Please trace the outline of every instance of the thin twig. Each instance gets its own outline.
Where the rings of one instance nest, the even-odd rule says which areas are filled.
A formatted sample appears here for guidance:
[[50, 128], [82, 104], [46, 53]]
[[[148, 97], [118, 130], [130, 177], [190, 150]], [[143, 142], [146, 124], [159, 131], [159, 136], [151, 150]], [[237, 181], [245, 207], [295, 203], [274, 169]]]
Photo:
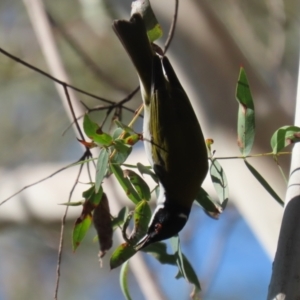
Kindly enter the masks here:
[[[67, 204], [66, 207], [64, 214], [62, 218], [61, 228], [59, 245], [58, 254], [57, 264], [56, 273], [56, 282], [55, 286], [54, 299], [57, 300], [58, 298], [58, 292], [60, 280], [60, 272], [62, 256], [63, 249], [64, 231], [66, 220], [67, 215], [69, 206]], [[81, 164], [76, 179], [72, 188], [69, 195], [68, 202], [68, 204], [71, 200], [74, 191], [77, 185], [82, 171], [83, 165], [84, 164]], [[80, 159], [84, 160], [88, 155], [88, 152], [85, 152], [84, 156]]]
[[169, 32], [168, 37], [165, 44], [164, 49], [164, 53], [165, 55], [170, 45], [174, 35], [177, 22], [178, 13], [179, 1], [177, 0], [175, 0], [175, 9], [173, 18], [171, 26]]

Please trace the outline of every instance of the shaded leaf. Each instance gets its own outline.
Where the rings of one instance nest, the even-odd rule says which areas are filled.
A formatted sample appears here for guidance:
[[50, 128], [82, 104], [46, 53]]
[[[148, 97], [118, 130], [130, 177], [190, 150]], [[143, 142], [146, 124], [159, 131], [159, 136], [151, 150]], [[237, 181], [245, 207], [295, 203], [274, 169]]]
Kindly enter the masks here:
[[99, 257], [102, 258], [106, 253], [112, 246], [113, 240], [112, 242], [113, 231], [110, 213], [109, 205], [107, 197], [105, 193], [103, 193], [102, 198], [100, 202], [96, 207], [94, 210], [93, 215], [93, 223], [95, 228], [97, 232], [100, 249]]
[[218, 219], [223, 210], [221, 206], [214, 201], [205, 190], [201, 187], [195, 199], [196, 203], [200, 205], [208, 215], [214, 219]]
[[219, 163], [216, 159], [212, 159], [211, 161], [210, 170], [210, 175], [215, 189], [219, 198], [221, 206], [224, 210], [226, 206], [228, 201], [229, 193], [227, 180], [226, 175], [223, 169]]
[[96, 193], [98, 192], [104, 178], [105, 177], [108, 165], [109, 157], [108, 151], [104, 148], [103, 147], [100, 151], [98, 158], [96, 169], [95, 187], [95, 191]]
[[122, 187], [129, 199], [133, 201], [136, 205], [140, 200], [142, 200], [134, 188], [129, 179], [124, 176], [123, 171], [119, 165], [115, 164], [110, 164], [110, 167], [113, 173]]
[[175, 277], [178, 278], [182, 277], [184, 278], [190, 283], [194, 286], [194, 287], [193, 291], [191, 295], [192, 299], [199, 299], [199, 295], [198, 295], [201, 290], [201, 288], [200, 283], [196, 274], [194, 270], [189, 262], [186, 257], [182, 254], [180, 246], [180, 241], [178, 235], [171, 238], [171, 245], [174, 252], [174, 254], [176, 258], [176, 262], [179, 269], [179, 274]]
[[123, 207], [119, 212], [117, 217], [115, 217], [112, 221], [112, 225], [114, 231], [117, 227], [118, 227], [124, 224], [127, 214], [128, 216], [128, 211], [129, 211], [127, 207]]
[[113, 157], [112, 160], [113, 163], [120, 164], [124, 163], [132, 151], [132, 147], [128, 145], [125, 144], [123, 140], [115, 140], [114, 143], [114, 147], [117, 152], [116, 153]]
[[112, 135], [113, 140], [115, 140], [119, 139], [122, 133], [123, 133], [123, 129], [119, 127], [115, 129]]
[[129, 268], [129, 262], [127, 261], [122, 265], [120, 273], [120, 285], [124, 296], [126, 300], [131, 300], [131, 298], [128, 287], [128, 282], [127, 280]]
[[244, 69], [241, 66], [238, 81], [236, 91], [236, 98], [239, 104], [238, 117], [238, 123], [237, 127], [238, 135], [238, 145], [243, 156], [246, 156], [250, 154], [254, 142], [255, 132], [255, 113], [254, 104], [251, 93], [247, 77]]
[[250, 164], [247, 160], [244, 160], [245, 163], [247, 167], [253, 175], [261, 184], [269, 193], [279, 204], [283, 206], [284, 204], [284, 202], [273, 189], [257, 170], [251, 165]]
[[144, 247], [141, 251], [145, 252], [151, 255], [158, 260], [161, 264], [165, 264], [176, 265], [176, 258], [174, 254], [168, 254], [167, 252], [167, 248], [166, 244], [161, 242], [156, 242], [158, 243], [151, 244], [145, 248]]
[[157, 183], [159, 182], [157, 177], [155, 173], [151, 171], [151, 167], [147, 167], [140, 163], [137, 163], [137, 167], [139, 171], [142, 175], [145, 174], [150, 175], [155, 182]]
[[76, 222], [73, 231], [72, 239], [73, 251], [75, 251], [85, 236], [92, 222], [92, 218], [91, 215], [86, 215], [83, 219], [79, 218]]
[[151, 193], [149, 188], [145, 181], [136, 173], [134, 171], [126, 169], [125, 171], [124, 169], [124, 175], [128, 177], [130, 177], [129, 178], [135, 189], [139, 195], [141, 199], [149, 201], [151, 197]]
[[116, 120], [114, 121], [119, 128], [123, 128], [121, 129], [126, 132], [131, 134], [136, 132], [130, 127], [124, 124], [118, 120]]
[[289, 145], [300, 141], [300, 128], [296, 126], [284, 126], [275, 131], [271, 138], [271, 146], [274, 154], [276, 154], [282, 150]]

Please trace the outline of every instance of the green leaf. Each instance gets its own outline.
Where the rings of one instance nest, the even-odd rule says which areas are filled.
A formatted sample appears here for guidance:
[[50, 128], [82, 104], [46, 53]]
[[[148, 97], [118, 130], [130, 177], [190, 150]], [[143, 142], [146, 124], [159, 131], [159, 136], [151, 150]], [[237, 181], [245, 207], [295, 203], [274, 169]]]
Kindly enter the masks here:
[[93, 122], [88, 115], [89, 114], [85, 114], [83, 124], [84, 131], [86, 135], [96, 143], [105, 146], [110, 146], [112, 142], [112, 138], [109, 134], [102, 132], [101, 128], [99, 127], [97, 123]]
[[134, 171], [126, 169], [124, 172], [125, 176], [129, 177], [129, 178], [135, 189], [139, 195], [141, 199], [149, 201], [151, 197], [151, 193], [149, 188], [145, 181], [136, 173]]
[[300, 141], [300, 128], [296, 126], [284, 126], [275, 131], [271, 138], [271, 146], [274, 154], [276, 154], [289, 145]]
[[85, 236], [92, 222], [92, 217], [91, 215], [87, 215], [84, 219], [80, 220], [79, 218], [76, 222], [73, 231], [72, 239], [73, 251], [75, 251]]
[[158, 243], [151, 244], [145, 248], [144, 247], [141, 251], [145, 252], [151, 255], [158, 260], [161, 264], [165, 264], [176, 265], [176, 258], [174, 254], [168, 254], [167, 252], [167, 248], [166, 244], [161, 242], [156, 242]]
[[239, 104], [238, 117], [238, 145], [243, 156], [246, 156], [250, 154], [254, 142], [255, 132], [255, 113], [254, 104], [251, 93], [246, 74], [244, 68], [241, 67], [236, 90], [236, 98]]
[[93, 139], [93, 137], [99, 128], [98, 124], [92, 121], [87, 113], [86, 115], [85, 113], [83, 123], [83, 128], [86, 135], [91, 139]]
[[131, 300], [131, 297], [129, 292], [127, 278], [129, 269], [129, 265], [127, 260], [122, 266], [120, 273], [120, 284], [123, 294], [126, 299], [127, 300]]
[[119, 139], [122, 133], [123, 133], [123, 129], [119, 127], [115, 129], [112, 135], [113, 140]]
[[75, 202], [71, 202], [59, 203], [58, 205], [73, 206], [79, 206], [83, 204], [85, 202], [82, 200], [80, 201]]
[[135, 208], [133, 218], [134, 216], [134, 228], [132, 233], [130, 237], [130, 239], [132, 242], [132, 244], [135, 244], [146, 234], [151, 217], [151, 210], [149, 205], [147, 201], [143, 200], [137, 204]]
[[217, 203], [215, 203], [215, 202], [204, 189], [200, 187], [200, 188], [195, 200], [197, 204], [199, 204], [204, 210], [208, 215], [214, 219], [218, 219], [223, 210], [221, 206]]
[[115, 140], [114, 143], [115, 150], [118, 152], [113, 156], [112, 161], [113, 163], [120, 164], [124, 163], [132, 151], [132, 147], [125, 144], [123, 140]]
[[199, 295], [198, 295], [201, 290], [201, 288], [200, 283], [194, 270], [189, 262], [186, 257], [182, 254], [180, 246], [180, 241], [178, 235], [171, 238], [171, 245], [174, 252], [175, 258], [176, 256], [176, 262], [179, 269], [179, 274], [175, 277], [178, 278], [183, 277], [190, 283], [194, 285], [194, 288], [191, 296], [193, 300], [194, 299], [199, 299]]
[[118, 267], [128, 260], [130, 258], [136, 253], [136, 251], [133, 246], [128, 244], [129, 243], [124, 243], [120, 245], [114, 250], [114, 251], [110, 259], [110, 268], [113, 269], [117, 268]]
[[221, 206], [224, 210], [226, 206], [228, 201], [229, 193], [227, 180], [226, 175], [223, 169], [219, 163], [216, 159], [212, 159], [211, 161], [210, 170], [210, 175], [215, 189], [219, 198]]
[[88, 199], [92, 196], [95, 191], [95, 187], [93, 184], [89, 189], [83, 192], [82, 195], [84, 199]]
[[149, 0], [137, 0], [132, 2], [132, 6], [131, 15], [135, 13], [137, 13], [141, 14], [144, 20], [146, 26], [148, 38], [149, 38], [150, 42], [153, 42], [158, 39], [163, 35], [163, 32], [160, 25], [157, 20], [155, 15], [151, 7]]
[[116, 125], [121, 128], [122, 128], [122, 130], [126, 132], [131, 134], [136, 132], [130, 127], [124, 124], [118, 120], [115, 120]]
[[159, 182], [157, 177], [155, 173], [151, 171], [151, 167], [147, 167], [140, 163], [137, 163], [137, 167], [139, 171], [142, 175], [145, 174], [150, 175], [155, 182], [157, 183]]
[[116, 217], [112, 220], [112, 224], [113, 230], [114, 230], [120, 226], [123, 225], [126, 219], [126, 217], [128, 214], [129, 209], [127, 207], [123, 207], [119, 212], [117, 217]]
[[96, 169], [95, 188], [95, 190], [96, 194], [99, 190], [103, 180], [106, 174], [107, 169], [108, 165], [109, 157], [108, 151], [104, 148], [103, 147], [100, 151], [98, 158]]
[[129, 179], [124, 176], [123, 171], [119, 165], [115, 164], [110, 164], [110, 167], [115, 176], [125, 192], [128, 198], [136, 204], [140, 201], [142, 200], [138, 194], [129, 180]]
[[98, 206], [102, 198], [103, 192], [102, 186], [99, 187], [99, 190], [96, 194], [95, 190], [95, 186], [93, 184], [93, 193], [87, 198], [85, 199], [90, 203], [91, 203], [93, 207]]
[[261, 184], [269, 193], [279, 204], [283, 206], [284, 204], [284, 202], [273, 189], [257, 170], [251, 165], [250, 164], [247, 160], [244, 160], [245, 163], [247, 167], [253, 175]]

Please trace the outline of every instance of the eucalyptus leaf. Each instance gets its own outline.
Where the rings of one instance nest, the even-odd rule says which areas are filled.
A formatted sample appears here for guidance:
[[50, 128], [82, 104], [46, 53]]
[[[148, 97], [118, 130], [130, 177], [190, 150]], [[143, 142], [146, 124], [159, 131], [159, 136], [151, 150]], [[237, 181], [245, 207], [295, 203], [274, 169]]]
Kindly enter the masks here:
[[127, 261], [122, 265], [120, 273], [120, 283], [121, 289], [126, 300], [130, 300], [132, 299], [129, 292], [128, 285], [128, 279], [127, 281], [128, 276], [129, 266], [129, 262]]
[[106, 174], [109, 160], [109, 156], [108, 151], [104, 148], [103, 147], [100, 151], [98, 158], [96, 169], [95, 187], [95, 191], [96, 193], [98, 192], [104, 178]]

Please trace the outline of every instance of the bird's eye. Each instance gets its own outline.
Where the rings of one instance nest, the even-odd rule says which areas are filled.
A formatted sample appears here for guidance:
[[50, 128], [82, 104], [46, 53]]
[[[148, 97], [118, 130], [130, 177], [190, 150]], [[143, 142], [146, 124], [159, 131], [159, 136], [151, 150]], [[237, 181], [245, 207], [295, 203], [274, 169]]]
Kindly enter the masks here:
[[157, 233], [161, 230], [162, 226], [162, 224], [160, 223], [156, 223], [155, 226], [155, 232]]

